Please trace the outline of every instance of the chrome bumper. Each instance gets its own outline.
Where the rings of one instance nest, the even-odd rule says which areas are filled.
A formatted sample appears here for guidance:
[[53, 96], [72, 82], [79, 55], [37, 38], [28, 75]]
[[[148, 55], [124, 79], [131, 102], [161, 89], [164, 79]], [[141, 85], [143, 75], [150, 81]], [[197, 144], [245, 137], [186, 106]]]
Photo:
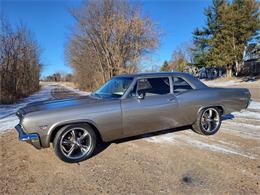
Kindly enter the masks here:
[[39, 136], [37, 133], [33, 133], [29, 134], [25, 133], [21, 125], [19, 124], [15, 126], [16, 131], [19, 133], [19, 140], [22, 141], [26, 141], [28, 143], [32, 144], [35, 148], [40, 149], [41, 147]]
[[252, 101], [252, 99], [250, 98], [247, 103], [246, 105], [246, 109], [245, 107], [246, 110]]

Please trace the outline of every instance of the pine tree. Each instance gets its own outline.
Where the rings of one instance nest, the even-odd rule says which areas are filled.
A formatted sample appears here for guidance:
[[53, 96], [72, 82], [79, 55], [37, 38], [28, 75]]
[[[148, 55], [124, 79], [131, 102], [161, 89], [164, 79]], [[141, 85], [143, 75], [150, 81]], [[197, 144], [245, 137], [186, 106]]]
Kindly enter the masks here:
[[196, 47], [196, 51], [203, 51], [200, 53], [194, 53], [198, 55], [197, 59], [199, 59], [207, 66], [219, 66], [224, 67], [227, 71], [227, 76], [231, 76], [233, 75], [232, 71], [235, 70], [236, 74], [239, 73], [243, 59], [243, 54], [246, 47], [251, 38], [256, 35], [259, 30], [260, 25], [258, 9], [260, 3], [253, 0], [234, 0], [230, 3], [226, 1], [214, 0], [212, 6], [207, 9], [205, 13], [207, 18], [207, 23], [205, 27], [201, 30], [196, 29], [194, 32], [194, 42]]
[[212, 5], [205, 9], [204, 13], [207, 19], [206, 26], [201, 29], [197, 28], [194, 30], [193, 35], [193, 41], [195, 46], [196, 47], [192, 49], [194, 63], [198, 66], [209, 66], [213, 65], [211, 60], [210, 57], [210, 52], [211, 46], [212, 48], [211, 42], [216, 32], [220, 27], [219, 20], [219, 13], [220, 7], [227, 4], [226, 0], [212, 0]]
[[246, 47], [248, 43], [251, 39], [257, 32], [260, 26], [259, 22], [259, 15], [258, 11], [259, 3], [253, 0], [234, 0], [232, 3], [222, 7], [220, 13], [219, 22], [222, 24], [220, 29], [216, 33], [212, 40], [212, 49], [210, 53], [212, 57], [220, 66], [224, 66], [227, 70], [227, 76], [232, 76], [233, 75], [232, 71], [235, 70], [236, 74], [237, 75], [241, 69], [241, 65], [243, 61], [243, 54]]
[[166, 61], [165, 60], [162, 66], [161, 65], [160, 71], [165, 72], [172, 70], [171, 69], [169, 66], [168, 62]]

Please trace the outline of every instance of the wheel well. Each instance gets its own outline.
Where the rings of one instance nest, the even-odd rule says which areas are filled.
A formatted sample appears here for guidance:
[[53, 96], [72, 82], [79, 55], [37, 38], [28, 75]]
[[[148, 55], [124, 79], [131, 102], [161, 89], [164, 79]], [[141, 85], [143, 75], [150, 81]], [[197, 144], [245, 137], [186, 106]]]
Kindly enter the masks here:
[[63, 127], [67, 125], [76, 124], [88, 124], [94, 131], [97, 137], [97, 141], [103, 141], [102, 138], [102, 137], [99, 131], [95, 126], [95, 125], [92, 124], [88, 122], [78, 122], [76, 123], [72, 123], [60, 125], [56, 127], [55, 128], [52, 132], [51, 134], [50, 141], [50, 142], [54, 142], [53, 141], [58, 131]]
[[221, 115], [225, 114], [224, 113], [224, 110], [222, 106], [215, 106], [215, 108], [219, 110]]
[[211, 108], [209, 107], [214, 108], [215, 108], [219, 110], [221, 115], [221, 117], [224, 113], [224, 108], [221, 106], [206, 106], [208, 107], [204, 107], [199, 110], [200, 111], [204, 110], [202, 109]]

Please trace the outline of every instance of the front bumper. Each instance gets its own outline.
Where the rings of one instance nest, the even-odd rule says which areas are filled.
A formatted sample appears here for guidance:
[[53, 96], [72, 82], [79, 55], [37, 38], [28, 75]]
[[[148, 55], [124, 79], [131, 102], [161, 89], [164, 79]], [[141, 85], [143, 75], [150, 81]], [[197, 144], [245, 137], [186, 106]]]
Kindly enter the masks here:
[[32, 144], [35, 148], [40, 149], [41, 149], [41, 145], [39, 137], [40, 136], [36, 133], [31, 133], [29, 134], [25, 133], [21, 125], [19, 124], [15, 126], [16, 131], [19, 133], [19, 140], [22, 141], [26, 141], [28, 143]]

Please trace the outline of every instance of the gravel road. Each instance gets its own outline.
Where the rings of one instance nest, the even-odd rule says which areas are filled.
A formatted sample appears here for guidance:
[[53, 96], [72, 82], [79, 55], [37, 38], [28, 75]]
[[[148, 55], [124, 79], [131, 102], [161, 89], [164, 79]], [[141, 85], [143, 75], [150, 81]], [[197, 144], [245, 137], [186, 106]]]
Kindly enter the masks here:
[[[61, 161], [57, 158], [51, 148], [38, 151], [29, 145], [18, 141], [16, 132], [12, 130], [0, 135], [0, 194], [192, 194], [260, 194], [260, 102], [255, 101], [245, 112], [225, 116], [222, 127], [216, 135], [207, 137], [196, 134], [191, 129], [180, 128], [118, 141], [116, 142], [99, 144], [96, 154], [89, 160], [76, 164], [68, 164]], [[76, 94], [62, 87], [56, 87], [51, 94], [57, 98]]]

